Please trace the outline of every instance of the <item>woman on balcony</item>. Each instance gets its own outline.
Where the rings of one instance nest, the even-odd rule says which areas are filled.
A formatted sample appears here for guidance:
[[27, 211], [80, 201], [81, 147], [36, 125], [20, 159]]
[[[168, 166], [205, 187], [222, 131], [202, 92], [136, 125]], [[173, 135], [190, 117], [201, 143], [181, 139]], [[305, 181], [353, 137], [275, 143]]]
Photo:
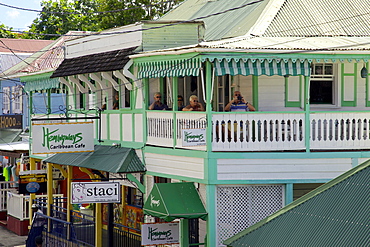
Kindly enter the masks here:
[[203, 106], [199, 101], [197, 96], [195, 95], [191, 95], [189, 99], [190, 103], [190, 104], [181, 110], [186, 111], [205, 111], [205, 110]]
[[229, 111], [233, 112], [240, 111], [255, 111], [255, 110], [254, 106], [245, 101], [245, 100], [241, 94], [240, 91], [235, 91], [233, 100], [230, 101], [225, 107], [225, 111]]

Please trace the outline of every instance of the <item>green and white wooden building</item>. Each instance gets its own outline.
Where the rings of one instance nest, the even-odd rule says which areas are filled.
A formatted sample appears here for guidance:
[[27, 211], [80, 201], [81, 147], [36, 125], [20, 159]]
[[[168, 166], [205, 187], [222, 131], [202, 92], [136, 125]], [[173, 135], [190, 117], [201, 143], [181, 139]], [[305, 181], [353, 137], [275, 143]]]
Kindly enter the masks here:
[[[144, 183], [147, 198], [155, 182], [194, 182], [208, 214], [206, 221], [182, 220], [182, 246], [188, 246], [189, 234], [195, 237], [193, 241], [211, 246], [223, 246], [223, 241], [280, 209], [311, 190], [370, 158], [370, 95], [369, 84], [370, 32], [368, 7], [369, 1], [329, 0], [325, 1], [283, 0], [252, 1], [248, 0], [188, 0], [159, 20], [147, 22], [105, 31], [105, 35], [88, 36], [67, 41], [65, 64], [60, 66], [53, 75], [69, 90], [68, 104], [74, 109], [91, 109], [107, 104], [107, 110], [102, 112], [101, 133], [96, 122], [95, 140], [102, 139], [101, 145], [118, 145], [134, 148], [146, 167]], [[244, 98], [256, 108], [255, 112], [225, 112], [224, 107], [231, 100], [234, 91], [240, 91]], [[188, 105], [189, 95], [197, 95], [206, 108], [205, 112], [177, 112], [177, 96], [182, 95]], [[166, 111], [148, 110], [155, 92], [161, 92], [162, 98], [172, 110]], [[205, 134], [204, 145], [191, 145], [184, 140], [184, 130]], [[113, 66], [110, 60], [99, 59], [99, 55], [111, 57], [110, 53], [126, 55], [119, 66]], [[120, 110], [112, 110], [113, 97], [119, 93]], [[96, 58], [100, 65], [91, 65], [95, 70], [83, 65]], [[149, 222], [154, 220], [149, 216], [144, 219]]]

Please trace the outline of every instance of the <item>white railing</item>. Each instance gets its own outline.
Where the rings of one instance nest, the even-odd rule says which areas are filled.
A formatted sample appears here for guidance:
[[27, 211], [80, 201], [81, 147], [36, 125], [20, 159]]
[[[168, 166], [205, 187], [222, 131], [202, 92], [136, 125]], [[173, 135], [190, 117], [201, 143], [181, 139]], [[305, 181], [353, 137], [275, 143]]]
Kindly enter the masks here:
[[0, 211], [7, 211], [7, 198], [8, 192], [16, 192], [16, 189], [13, 187], [12, 186], [17, 182], [13, 181], [1, 181], [0, 184]]
[[147, 111], [147, 143], [155, 145], [173, 147], [173, 112], [151, 112]]
[[206, 150], [206, 146], [183, 146], [183, 130], [186, 129], [205, 129], [207, 128], [207, 124], [206, 117], [205, 113], [198, 113], [185, 112], [181, 113], [176, 113], [176, 125], [177, 129], [176, 138], [177, 138], [176, 143], [176, 147], [181, 148], [193, 149], [200, 150]]
[[183, 112], [179, 113], [167, 112], [154, 112], [148, 111], [147, 114], [147, 131], [148, 129], [147, 142], [149, 144], [169, 147], [173, 147], [174, 143], [174, 116], [176, 119], [176, 147], [190, 149], [205, 150], [207, 146], [196, 146], [184, 147], [182, 144], [182, 129], [195, 129], [206, 128], [205, 113], [200, 112], [196, 113]]
[[230, 114], [213, 114], [212, 121], [212, 151], [262, 151], [285, 150], [301, 150], [305, 149], [305, 141], [304, 134], [305, 132], [304, 113], [235, 113]]
[[312, 149], [322, 150], [326, 149], [335, 150], [343, 149], [350, 150], [369, 149], [370, 145], [370, 113], [364, 112], [344, 112], [322, 113], [316, 113], [310, 114], [310, 130], [311, 134], [310, 147]]
[[[29, 199], [30, 201], [30, 196], [28, 195], [18, 194], [10, 192], [8, 192], [7, 199], [7, 209], [8, 213], [7, 214], [12, 216], [22, 221], [28, 219], [29, 219], [29, 208], [30, 204]], [[63, 194], [55, 194], [54, 193], [53, 198], [59, 198], [63, 197]], [[36, 195], [36, 198], [47, 198], [47, 195]]]

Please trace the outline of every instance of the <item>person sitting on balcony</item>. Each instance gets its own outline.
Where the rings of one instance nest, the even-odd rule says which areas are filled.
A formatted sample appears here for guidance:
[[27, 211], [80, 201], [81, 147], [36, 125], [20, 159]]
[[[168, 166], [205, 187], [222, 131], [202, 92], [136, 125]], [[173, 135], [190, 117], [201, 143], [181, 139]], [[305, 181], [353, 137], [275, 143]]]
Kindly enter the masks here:
[[225, 111], [229, 111], [233, 112], [240, 111], [255, 111], [255, 110], [254, 106], [247, 102], [245, 100], [241, 94], [240, 91], [235, 91], [233, 100], [230, 101], [225, 107]]
[[168, 106], [165, 104], [161, 102], [161, 93], [157, 92], [154, 95], [154, 102], [149, 106], [149, 110], [168, 110]]
[[113, 103], [113, 108], [112, 106], [113, 110], [115, 110], [119, 109], [119, 97], [118, 93], [114, 95], [116, 96], [115, 97]]
[[182, 111], [183, 109], [184, 107], [185, 109], [183, 97], [180, 95], [178, 95], [178, 111]]
[[205, 111], [205, 110], [203, 106], [199, 101], [197, 96], [195, 95], [191, 95], [189, 99], [190, 103], [190, 104], [181, 110], [186, 111]]

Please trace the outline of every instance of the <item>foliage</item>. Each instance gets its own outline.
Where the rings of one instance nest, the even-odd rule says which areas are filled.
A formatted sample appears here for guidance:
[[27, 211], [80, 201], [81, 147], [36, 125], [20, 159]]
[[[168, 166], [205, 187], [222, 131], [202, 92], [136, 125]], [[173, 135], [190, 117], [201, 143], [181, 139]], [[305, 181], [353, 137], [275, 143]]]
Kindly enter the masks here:
[[19, 38], [19, 35], [15, 33], [11, 32], [12, 28], [10, 28], [4, 25], [5, 24], [0, 24], [0, 38]]
[[[54, 36], [34, 35], [30, 33], [53, 34], [64, 34], [71, 30], [86, 31], [97, 31], [130, 24], [143, 20], [152, 20], [159, 17], [168, 11], [182, 0], [163, 1], [159, 0], [73, 0], [45, 0], [41, 2], [42, 11], [32, 24], [29, 33], [25, 37], [43, 39], [57, 39], [59, 36]], [[95, 13], [97, 12], [105, 12], [103, 13]]]
[[[41, 1], [42, 11], [37, 19], [35, 19], [30, 27], [30, 33], [53, 34], [64, 34], [71, 30], [86, 31], [95, 31], [99, 30], [98, 24], [95, 20], [95, 16], [93, 13], [97, 11], [97, 2], [94, 0], [80, 0], [76, 1], [64, 0], [53, 1], [53, 0]], [[33, 38], [48, 39], [57, 39], [59, 36], [48, 36], [40, 35]], [[82, 13], [90, 13], [92, 14], [80, 14]]]
[[117, 12], [111, 12], [103, 14], [100, 14], [96, 17], [100, 27], [102, 30], [130, 24], [140, 21], [145, 20], [152, 20], [158, 18], [167, 12], [180, 2], [180, 0], [165, 1], [159, 0], [136, 0], [132, 1], [122, 0], [124, 1], [116, 0], [97, 0], [99, 3], [99, 11], [104, 12], [114, 10], [124, 10]]

